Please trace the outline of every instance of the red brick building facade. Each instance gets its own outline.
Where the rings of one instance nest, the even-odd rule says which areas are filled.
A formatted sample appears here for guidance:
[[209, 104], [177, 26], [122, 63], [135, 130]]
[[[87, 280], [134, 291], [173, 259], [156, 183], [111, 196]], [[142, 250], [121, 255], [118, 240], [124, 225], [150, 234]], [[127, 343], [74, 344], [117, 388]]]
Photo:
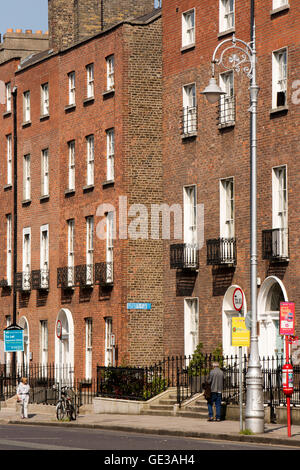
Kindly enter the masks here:
[[163, 161], [164, 200], [168, 205], [186, 203], [183, 237], [164, 242], [164, 253], [170, 253], [164, 264], [164, 336], [165, 352], [172, 354], [191, 354], [198, 343], [202, 343], [204, 351], [211, 352], [221, 344], [224, 354], [234, 354], [238, 351], [231, 346], [231, 317], [239, 314], [233, 307], [233, 292], [238, 286], [244, 293], [243, 315], [250, 309], [250, 146], [249, 80], [245, 73], [234, 73], [216, 66], [216, 79], [226, 94], [217, 105], [210, 105], [201, 93], [208, 84], [211, 73], [211, 62], [214, 50], [221, 41], [235, 36], [247, 43], [251, 41], [251, 2], [255, 7], [257, 62], [257, 81], [260, 88], [258, 103], [257, 179], [258, 301], [259, 347], [261, 355], [272, 355], [283, 352], [283, 342], [279, 332], [279, 301], [294, 301], [296, 305], [296, 335], [299, 330], [299, 217], [299, 139], [298, 134], [300, 111], [297, 90], [299, 94], [300, 58], [299, 29], [300, 10], [297, 2], [256, 1], [250, 2], [224, 0], [203, 2], [184, 1], [177, 5], [169, 0], [164, 0], [163, 7]]
[[[87, 22], [80, 16], [69, 43], [64, 46], [54, 33], [58, 22], [68, 28], [67, 16], [54, 16], [53, 9], [66, 3], [52, 0], [49, 11], [51, 49], [22, 59], [11, 59], [1, 63], [1, 79], [10, 93], [1, 106], [1, 241], [1, 324], [2, 330], [13, 321], [13, 251], [14, 181], [13, 154], [17, 151], [17, 270], [15, 278], [17, 297], [16, 322], [24, 328], [25, 340], [24, 353], [18, 355], [18, 363], [43, 363], [70, 364], [78, 377], [94, 377], [96, 364], [143, 364], [155, 361], [163, 355], [162, 323], [162, 244], [160, 240], [150, 241], [145, 251], [145, 240], [128, 236], [131, 221], [137, 218], [138, 213], [128, 211], [136, 204], [160, 203], [162, 199], [161, 166], [161, 101], [162, 97], [161, 10], [153, 10], [153, 1], [135, 2], [115, 2], [115, 10], [104, 11], [100, 28], [89, 29]], [[151, 303], [151, 310], [129, 309], [128, 303]], [[58, 340], [55, 329], [59, 319], [62, 329], [62, 339]], [[13, 107], [15, 95], [16, 99], [16, 115]], [[14, 133], [14, 115], [17, 125]]]

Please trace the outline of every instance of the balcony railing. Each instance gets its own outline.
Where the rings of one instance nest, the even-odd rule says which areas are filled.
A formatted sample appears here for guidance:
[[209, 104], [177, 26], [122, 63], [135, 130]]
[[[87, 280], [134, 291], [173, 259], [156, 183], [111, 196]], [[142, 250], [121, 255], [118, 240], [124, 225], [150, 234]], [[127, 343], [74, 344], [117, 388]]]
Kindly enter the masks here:
[[99, 263], [95, 263], [95, 284], [98, 284], [104, 286], [113, 284], [113, 262], [103, 262]]
[[262, 253], [263, 259], [271, 260], [276, 261], [288, 261], [289, 257], [288, 236], [288, 229], [271, 229], [267, 230], [262, 230]]
[[31, 272], [18, 272], [20, 273], [16, 273], [15, 282], [15, 287], [17, 291], [25, 291], [23, 292], [30, 291], [31, 289]]
[[235, 121], [235, 97], [233, 96], [223, 96], [220, 98], [219, 105], [219, 126], [222, 127], [230, 126], [234, 125]]
[[32, 276], [32, 289], [35, 290], [45, 290], [49, 289], [49, 272], [48, 268], [43, 270], [33, 270], [31, 274]]
[[170, 246], [170, 268], [173, 269], [195, 269], [193, 270], [199, 269], [199, 251], [197, 245], [181, 244], [174, 244]]
[[59, 267], [57, 270], [57, 287], [61, 287], [63, 289], [72, 289], [75, 285], [75, 273], [74, 266], [67, 266], [63, 267]]
[[93, 285], [94, 279], [94, 265], [92, 264], [82, 264], [84, 265], [79, 265], [75, 266], [75, 285], [81, 287], [88, 287]]
[[193, 106], [195, 107], [184, 107], [182, 111], [182, 132], [183, 136], [192, 136], [196, 135], [198, 126], [198, 111], [197, 106]]
[[207, 240], [207, 265], [236, 265], [236, 238], [219, 238], [217, 239], [213, 239]]

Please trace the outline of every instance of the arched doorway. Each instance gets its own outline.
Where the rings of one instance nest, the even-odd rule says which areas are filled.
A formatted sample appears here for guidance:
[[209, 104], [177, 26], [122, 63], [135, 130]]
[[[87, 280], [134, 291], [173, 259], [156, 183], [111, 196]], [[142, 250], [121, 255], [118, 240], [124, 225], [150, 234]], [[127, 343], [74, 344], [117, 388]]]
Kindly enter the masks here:
[[61, 377], [64, 382], [68, 383], [73, 381], [74, 367], [74, 325], [73, 318], [71, 313], [69, 309], [62, 308], [59, 312], [56, 321], [60, 320], [61, 324], [61, 338], [59, 339], [55, 333], [55, 363], [58, 369], [57, 374], [61, 373]]
[[[238, 355], [238, 348], [231, 346], [232, 321], [232, 317], [239, 316], [245, 316], [247, 312], [247, 307], [246, 300], [244, 292], [243, 293], [244, 300], [242, 309], [240, 313], [234, 309], [233, 302], [233, 294], [236, 288], [240, 287], [236, 285], [231, 285], [227, 290], [224, 296], [222, 310], [222, 344], [223, 352], [224, 356], [233, 356]], [[242, 353], [246, 353], [246, 348], [243, 348]]]
[[288, 298], [286, 290], [281, 280], [275, 276], [271, 276], [266, 278], [261, 287], [258, 297], [257, 310], [258, 308], [259, 336], [258, 342], [259, 348], [259, 353], [261, 357], [284, 355], [284, 339], [279, 333], [279, 324], [280, 302], [283, 301], [288, 301]]

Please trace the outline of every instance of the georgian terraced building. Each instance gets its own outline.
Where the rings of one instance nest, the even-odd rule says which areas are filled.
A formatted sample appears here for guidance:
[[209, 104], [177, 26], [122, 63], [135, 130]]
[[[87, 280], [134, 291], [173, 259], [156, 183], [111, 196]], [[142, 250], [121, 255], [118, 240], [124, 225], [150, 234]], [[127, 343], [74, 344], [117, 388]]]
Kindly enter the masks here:
[[221, 343], [224, 354], [237, 354], [236, 349], [231, 346], [231, 317], [239, 314], [233, 307], [233, 292], [238, 286], [244, 293], [243, 316], [250, 308], [250, 146], [249, 81], [246, 75], [216, 66], [216, 79], [225, 94], [216, 105], [209, 105], [202, 93], [209, 82], [213, 52], [221, 41], [235, 36], [248, 43], [251, 39], [251, 24], [255, 13], [257, 60], [257, 82], [259, 86], [257, 136], [257, 163], [258, 315], [259, 349], [261, 355], [273, 355], [283, 352], [283, 337], [279, 335], [279, 301], [293, 301], [296, 305], [296, 335], [299, 330], [300, 277], [299, 264], [299, 188], [299, 118], [300, 38], [299, 34], [300, 8], [299, 2], [282, 0], [258, 0], [254, 2], [238, 0], [199, 1], [185, 0], [174, 4], [173, 0], [163, 0], [163, 161], [164, 201], [168, 204], [184, 204], [184, 228], [182, 238], [165, 242], [164, 252], [169, 254], [164, 263], [164, 312], [165, 352], [173, 354], [191, 354], [198, 343], [203, 343], [203, 350], [211, 352]]
[[[91, 1], [67, 2], [51, 0], [49, 4], [49, 43], [46, 48], [23, 54], [6, 55], [0, 63], [0, 78], [6, 89], [5, 103], [1, 104], [0, 236], [1, 240], [1, 329], [11, 324], [15, 314], [17, 324], [24, 328], [25, 343], [24, 352], [17, 357], [18, 363], [67, 364], [75, 368], [76, 376], [89, 379], [94, 375], [96, 364], [131, 363], [136, 365], [155, 361], [163, 355], [161, 290], [162, 286], [162, 243], [158, 240], [148, 242], [128, 237], [121, 219], [134, 204], [150, 205], [161, 201], [162, 193], [161, 174], [161, 78], [162, 70], [161, 47], [161, 11], [153, 8], [153, 1]], [[127, 304], [133, 302], [151, 302], [151, 311], [128, 310]], [[56, 334], [56, 324], [59, 319], [62, 327], [61, 345]], [[14, 227], [17, 234], [17, 242], [14, 248]], [[17, 261], [16, 271], [14, 275], [14, 254]], [[17, 37], [22, 41], [24, 34], [18, 32]], [[11, 357], [7, 353], [5, 361], [9, 364]], [[13, 306], [15, 287], [16, 311]], [[14, 188], [18, 194], [14, 200]]]

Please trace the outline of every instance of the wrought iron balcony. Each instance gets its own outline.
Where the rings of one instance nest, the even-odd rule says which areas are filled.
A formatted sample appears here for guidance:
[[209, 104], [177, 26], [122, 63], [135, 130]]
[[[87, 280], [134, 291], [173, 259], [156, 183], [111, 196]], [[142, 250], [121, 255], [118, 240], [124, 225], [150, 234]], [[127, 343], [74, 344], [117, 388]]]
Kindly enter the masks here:
[[0, 280], [0, 288], [7, 288], [11, 287], [11, 281], [7, 281], [9, 280], [4, 278]]
[[170, 246], [170, 269], [188, 269], [195, 270], [199, 269], [199, 251], [197, 245], [183, 244], [174, 244]]
[[49, 289], [49, 271], [48, 269], [45, 269], [41, 270], [33, 270], [31, 274], [32, 276], [32, 289], [35, 290], [45, 290]]
[[75, 271], [74, 266], [67, 266], [63, 267], [59, 267], [57, 270], [57, 287], [61, 287], [63, 289], [72, 289], [75, 285]]
[[102, 262], [100, 263], [96, 263], [95, 266], [95, 284], [98, 284], [102, 286], [111, 285], [113, 284], [113, 262]]
[[217, 239], [213, 239], [207, 240], [207, 265], [236, 265], [236, 238], [219, 238]]
[[75, 266], [75, 285], [81, 287], [90, 287], [93, 285], [94, 281], [94, 265], [92, 264], [82, 264], [84, 265], [79, 265]]
[[197, 106], [193, 106], [195, 107], [184, 107], [182, 111], [182, 119], [181, 132], [183, 136], [187, 137], [191, 136], [195, 136], [197, 134], [198, 122], [198, 110]]
[[15, 287], [17, 291], [22, 291], [27, 292], [31, 290], [31, 272], [18, 272], [20, 273], [16, 273], [15, 282]]
[[219, 101], [219, 127], [224, 127], [231, 126], [235, 124], [235, 97], [233, 96], [222, 96]]
[[271, 229], [267, 230], [262, 230], [262, 258], [272, 261], [284, 262], [289, 260], [288, 229]]

